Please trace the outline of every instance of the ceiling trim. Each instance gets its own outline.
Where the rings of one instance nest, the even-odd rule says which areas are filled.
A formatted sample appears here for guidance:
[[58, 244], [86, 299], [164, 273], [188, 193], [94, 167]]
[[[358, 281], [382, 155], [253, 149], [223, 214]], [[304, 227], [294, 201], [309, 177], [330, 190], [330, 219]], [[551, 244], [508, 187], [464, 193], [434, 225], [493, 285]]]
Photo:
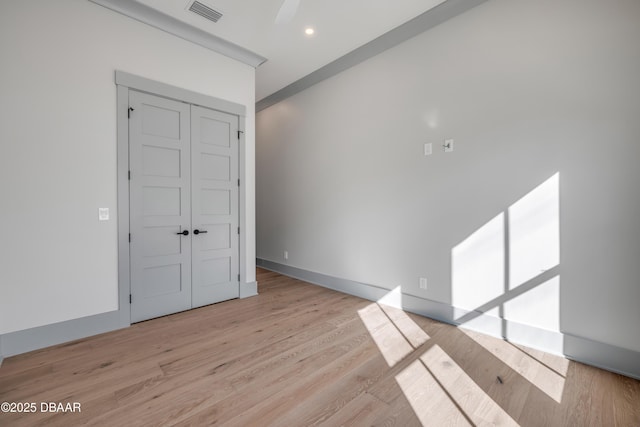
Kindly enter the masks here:
[[175, 18], [134, 0], [89, 0], [92, 2], [164, 31], [181, 38], [251, 66], [255, 68], [264, 63], [267, 59], [249, 50], [197, 28]]
[[258, 101], [255, 108], [257, 113], [302, 91], [385, 51], [446, 21], [488, 0], [448, 0], [352, 51], [294, 82], [274, 93]]

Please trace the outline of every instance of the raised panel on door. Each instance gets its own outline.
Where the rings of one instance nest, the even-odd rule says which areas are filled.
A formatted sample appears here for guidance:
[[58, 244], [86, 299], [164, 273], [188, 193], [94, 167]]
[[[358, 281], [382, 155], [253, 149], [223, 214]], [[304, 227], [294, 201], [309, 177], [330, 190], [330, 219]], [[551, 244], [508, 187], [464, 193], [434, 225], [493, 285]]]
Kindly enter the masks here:
[[237, 138], [238, 117], [200, 107], [192, 106], [191, 112], [192, 132], [192, 228], [202, 232], [192, 237], [192, 301], [194, 307], [201, 306], [239, 297], [239, 252], [238, 221], [238, 142]]
[[191, 308], [191, 235], [185, 236], [179, 233], [190, 230], [191, 215], [190, 204], [190, 113], [188, 104], [130, 90], [131, 116], [129, 122], [129, 139], [131, 178], [130, 182], [131, 280], [131, 321], [136, 322], [184, 310]]

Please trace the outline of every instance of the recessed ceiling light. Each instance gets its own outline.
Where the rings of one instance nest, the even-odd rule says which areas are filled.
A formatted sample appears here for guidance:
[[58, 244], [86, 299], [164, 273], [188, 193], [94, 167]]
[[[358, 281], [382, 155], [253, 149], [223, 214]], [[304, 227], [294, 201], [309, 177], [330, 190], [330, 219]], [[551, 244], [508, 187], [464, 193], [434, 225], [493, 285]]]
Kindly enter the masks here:
[[315, 34], [315, 32], [314, 28], [310, 27], [306, 27], [304, 31], [307, 36], [311, 36]]

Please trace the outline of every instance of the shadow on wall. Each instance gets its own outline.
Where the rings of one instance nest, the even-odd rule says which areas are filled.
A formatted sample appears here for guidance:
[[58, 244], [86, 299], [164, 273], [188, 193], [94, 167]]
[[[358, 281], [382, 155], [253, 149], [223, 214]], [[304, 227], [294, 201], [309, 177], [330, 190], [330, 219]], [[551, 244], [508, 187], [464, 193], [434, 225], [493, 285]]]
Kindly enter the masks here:
[[[563, 339], [560, 333], [560, 286], [559, 173], [556, 173], [466, 238], [451, 250], [452, 272], [452, 293], [453, 319], [456, 324], [515, 342], [526, 343], [538, 341], [537, 347], [559, 354], [563, 354]], [[538, 335], [532, 340], [532, 334]]]

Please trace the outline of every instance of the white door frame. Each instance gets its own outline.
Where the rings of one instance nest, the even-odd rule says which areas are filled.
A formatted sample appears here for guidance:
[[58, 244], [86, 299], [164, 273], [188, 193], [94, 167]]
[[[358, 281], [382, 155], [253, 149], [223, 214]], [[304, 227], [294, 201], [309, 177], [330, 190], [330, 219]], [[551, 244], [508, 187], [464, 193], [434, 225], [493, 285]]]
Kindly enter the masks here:
[[247, 230], [245, 198], [246, 162], [245, 132], [246, 106], [155, 81], [121, 71], [116, 71], [115, 80], [117, 87], [117, 173], [118, 207], [118, 309], [121, 326], [127, 326], [131, 324], [129, 295], [131, 287], [130, 279], [129, 224], [129, 128], [128, 118], [129, 110], [129, 89], [180, 101], [237, 116], [239, 125], [239, 174], [240, 178], [239, 201], [239, 221], [241, 234], [239, 242], [240, 286], [240, 297], [253, 296], [255, 292], [243, 293], [243, 286], [246, 282], [245, 272], [247, 249], [243, 237], [243, 230]]

